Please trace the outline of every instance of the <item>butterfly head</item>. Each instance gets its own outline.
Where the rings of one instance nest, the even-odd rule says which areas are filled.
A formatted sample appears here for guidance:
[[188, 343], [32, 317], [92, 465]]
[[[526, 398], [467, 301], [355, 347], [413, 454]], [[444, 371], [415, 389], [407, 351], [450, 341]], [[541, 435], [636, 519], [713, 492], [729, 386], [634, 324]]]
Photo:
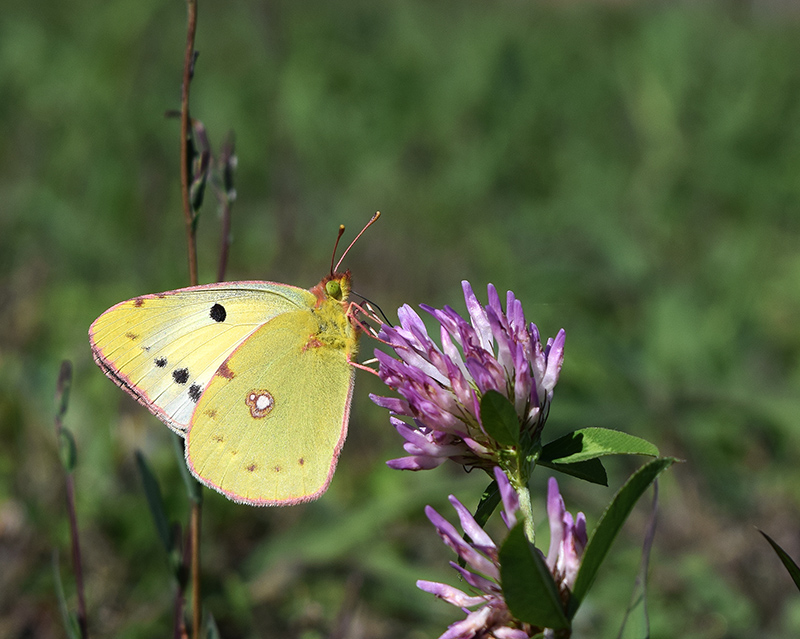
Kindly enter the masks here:
[[[338, 302], [344, 308], [348, 308], [347, 299], [351, 291], [351, 273], [347, 269], [343, 274], [336, 271], [349, 251], [362, 234], [380, 217], [380, 212], [376, 212], [343, 253], [336, 263], [335, 258], [338, 246], [345, 229], [344, 225], [340, 225], [339, 231], [332, 255], [330, 275], [326, 276], [318, 285], [310, 290], [317, 297], [316, 307], [319, 308], [326, 304]], [[348, 309], [347, 316], [351, 315]]]
[[337, 273], [327, 276], [316, 286], [311, 290], [317, 298], [317, 305], [329, 300], [345, 303], [351, 291], [351, 272], [348, 270], [343, 273]]

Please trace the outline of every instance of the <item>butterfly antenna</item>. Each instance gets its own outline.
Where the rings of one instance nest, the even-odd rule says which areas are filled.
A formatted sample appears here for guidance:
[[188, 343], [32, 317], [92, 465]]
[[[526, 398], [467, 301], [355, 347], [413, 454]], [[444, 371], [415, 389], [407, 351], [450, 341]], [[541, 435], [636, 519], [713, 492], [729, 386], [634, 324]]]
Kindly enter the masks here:
[[331, 268], [330, 273], [332, 277], [334, 274], [334, 266], [335, 258], [339, 242], [345, 230], [345, 226], [342, 224], [340, 224], [337, 239], [335, 243], [332, 255], [331, 262]]
[[[338, 269], [346, 255], [355, 243], [361, 236], [372, 224], [378, 220], [381, 214], [377, 211], [345, 250], [336, 265], [332, 270], [332, 273]], [[340, 226], [340, 238], [345, 226]], [[338, 238], [337, 240], [337, 247], [338, 245]], [[335, 254], [335, 249], [334, 250], [334, 256]]]

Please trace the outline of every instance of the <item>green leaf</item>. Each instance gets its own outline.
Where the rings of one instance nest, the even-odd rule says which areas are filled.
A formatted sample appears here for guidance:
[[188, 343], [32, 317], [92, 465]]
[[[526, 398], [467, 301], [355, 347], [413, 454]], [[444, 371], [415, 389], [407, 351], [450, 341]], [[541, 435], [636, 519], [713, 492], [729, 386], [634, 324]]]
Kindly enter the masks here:
[[759, 531], [770, 544], [778, 556], [797, 587], [800, 591], [800, 569], [791, 557], [768, 535], [759, 529]]
[[655, 446], [643, 439], [622, 432], [609, 429], [592, 427], [577, 430], [545, 445], [540, 456], [540, 460], [557, 462], [561, 464], [569, 464], [608, 455], [623, 454], [632, 454], [652, 456], [657, 457], [659, 453]]
[[218, 627], [212, 614], [210, 612], [206, 614], [205, 625], [205, 639], [221, 639], [221, 635], [219, 631]]
[[58, 551], [54, 549], [52, 560], [54, 576], [54, 582], [59, 608], [62, 618], [62, 622], [68, 639], [81, 639], [81, 633], [76, 618], [70, 611], [67, 603], [60, 571]]
[[524, 532], [524, 525], [520, 522], [512, 529], [499, 551], [501, 583], [505, 600], [511, 612], [517, 619], [535, 626], [555, 629], [568, 628], [570, 623], [564, 612], [554, 580], [540, 552], [528, 542]]
[[175, 433], [173, 440], [173, 448], [184, 483], [189, 500], [195, 503], [202, 503], [202, 486], [191, 474], [186, 464], [184, 449], [184, 439]]
[[609, 486], [606, 472], [602, 462], [598, 459], [591, 459], [586, 461], [564, 464], [538, 460], [538, 464], [577, 478], [593, 483], [605, 486]]
[[168, 520], [164, 510], [162, 495], [160, 489], [157, 479], [151, 470], [143, 454], [137, 450], [135, 454], [138, 468], [141, 476], [144, 489], [147, 500], [158, 535], [167, 553], [171, 553], [173, 545]]
[[635, 472], [617, 493], [605, 511], [592, 534], [586, 547], [572, 592], [569, 614], [570, 619], [574, 616], [580, 604], [593, 583], [599, 569], [615, 538], [637, 501], [658, 475], [675, 462], [675, 458], [658, 458], [645, 465]]
[[75, 440], [70, 430], [62, 426], [58, 430], [58, 446], [59, 456], [63, 466], [67, 473], [72, 473], [75, 467], [77, 459], [77, 448]]
[[501, 496], [496, 481], [492, 480], [483, 493], [475, 512], [474, 517], [479, 526], [484, 527], [489, 518], [494, 511], [501, 500]]
[[515, 446], [519, 444], [520, 423], [513, 404], [505, 397], [497, 391], [489, 390], [483, 395], [480, 405], [480, 415], [483, 428], [485, 432], [503, 446]]

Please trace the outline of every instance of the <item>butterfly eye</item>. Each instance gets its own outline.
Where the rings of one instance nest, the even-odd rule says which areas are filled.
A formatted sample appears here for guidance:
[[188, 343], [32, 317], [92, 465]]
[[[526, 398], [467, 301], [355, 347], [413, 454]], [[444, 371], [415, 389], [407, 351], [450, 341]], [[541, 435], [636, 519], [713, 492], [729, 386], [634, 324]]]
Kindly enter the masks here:
[[327, 295], [332, 298], [338, 300], [342, 300], [342, 289], [339, 280], [329, 280], [325, 285]]

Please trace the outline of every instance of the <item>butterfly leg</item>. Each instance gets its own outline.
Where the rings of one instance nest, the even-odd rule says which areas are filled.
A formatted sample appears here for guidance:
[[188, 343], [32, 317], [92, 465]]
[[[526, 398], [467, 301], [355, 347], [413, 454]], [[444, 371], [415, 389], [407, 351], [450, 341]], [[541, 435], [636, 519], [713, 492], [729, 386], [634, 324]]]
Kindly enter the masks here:
[[374, 339], [384, 344], [389, 345], [389, 343], [379, 337], [377, 331], [371, 326], [361, 321], [357, 316], [357, 312], [362, 313], [366, 319], [382, 325], [383, 323], [374, 313], [353, 302], [348, 303], [347, 315], [355, 325]]
[[[350, 359], [349, 353], [346, 358], [347, 363], [359, 369], [366, 371], [375, 375], [379, 376], [378, 372], [374, 369], [370, 367]], [[377, 361], [375, 360], [369, 360], [372, 361]]]

